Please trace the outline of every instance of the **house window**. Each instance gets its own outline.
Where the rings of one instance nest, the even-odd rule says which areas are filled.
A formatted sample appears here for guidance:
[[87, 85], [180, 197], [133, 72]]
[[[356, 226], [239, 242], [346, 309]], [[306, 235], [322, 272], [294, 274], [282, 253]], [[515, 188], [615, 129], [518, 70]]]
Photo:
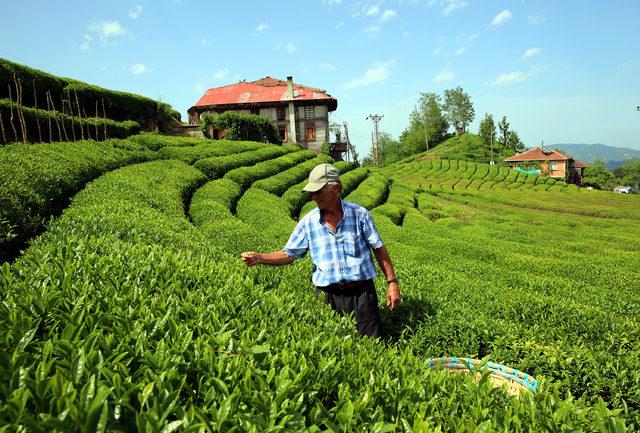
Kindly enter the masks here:
[[279, 126], [278, 129], [278, 133], [280, 138], [283, 142], [286, 141], [286, 127], [284, 126]]
[[315, 107], [311, 106], [307, 107], [305, 107], [304, 111], [305, 115], [305, 119], [307, 119], [311, 120], [315, 119]]
[[251, 108], [251, 114], [255, 115], [259, 115], [260, 114], [259, 109], [260, 108]]
[[555, 162], [551, 162], [549, 165], [549, 169], [550, 171], [554, 171], [558, 170], [558, 164]]
[[286, 111], [285, 107], [278, 107], [277, 110], [277, 120], [280, 121], [285, 121]]
[[316, 137], [315, 130], [315, 124], [313, 123], [306, 123], [305, 125], [306, 137], [306, 141], [315, 141]]

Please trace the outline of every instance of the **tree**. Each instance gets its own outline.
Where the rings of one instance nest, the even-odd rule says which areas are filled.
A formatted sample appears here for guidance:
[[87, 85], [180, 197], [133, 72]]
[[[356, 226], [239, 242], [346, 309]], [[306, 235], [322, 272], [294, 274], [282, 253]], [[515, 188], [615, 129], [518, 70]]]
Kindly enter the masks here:
[[[397, 161], [411, 154], [406, 152], [400, 141], [393, 139], [390, 134], [381, 131], [378, 136], [378, 154], [380, 165], [386, 165]], [[363, 165], [373, 165], [375, 160], [372, 148], [367, 156], [363, 160]]]
[[621, 185], [632, 186], [637, 192], [640, 187], [640, 159], [635, 159], [626, 161], [614, 170], [613, 169], [613, 173], [617, 179], [617, 183]]
[[607, 169], [605, 164], [602, 159], [596, 158], [594, 162], [588, 167], [584, 171], [582, 178], [582, 182], [586, 185], [599, 189], [611, 189], [614, 182], [614, 175]]
[[444, 97], [443, 110], [445, 113], [445, 117], [448, 122], [457, 129], [460, 128], [464, 133], [466, 130], [466, 126], [473, 121], [475, 114], [469, 95], [463, 91], [462, 87], [458, 87], [454, 89], [449, 89], [444, 91]]
[[434, 93], [421, 93], [418, 104], [414, 109], [410, 115], [410, 120], [408, 128], [401, 135], [400, 140], [408, 155], [417, 153], [431, 148], [440, 143], [443, 139], [449, 126], [442, 112], [441, 101], [440, 97]]
[[519, 138], [518, 134], [514, 131], [509, 131], [507, 135], [507, 147], [514, 150], [514, 152], [518, 152], [524, 150], [524, 144]]
[[501, 138], [500, 142], [503, 148], [507, 148], [508, 144], [509, 123], [508, 123], [505, 115], [498, 124], [501, 134]]
[[483, 144], [485, 148], [490, 150], [490, 158], [493, 159], [493, 144], [495, 140], [496, 133], [496, 129], [494, 121], [492, 115], [486, 113], [484, 117], [479, 126], [479, 130], [478, 134], [482, 140]]

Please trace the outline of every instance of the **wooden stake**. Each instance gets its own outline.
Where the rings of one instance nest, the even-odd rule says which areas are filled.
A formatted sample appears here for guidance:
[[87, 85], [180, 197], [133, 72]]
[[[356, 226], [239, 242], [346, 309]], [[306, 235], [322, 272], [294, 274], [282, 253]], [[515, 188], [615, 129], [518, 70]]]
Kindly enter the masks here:
[[104, 104], [104, 100], [102, 97], [101, 99], [103, 111], [103, 116], [104, 134], [105, 140], [109, 139], [108, 138], [108, 131], [106, 121], [106, 113]]
[[10, 124], [12, 128], [14, 136], [14, 141], [18, 141], [18, 136], [17, 131], [13, 122], [14, 117], [13, 108], [13, 102], [11, 86], [12, 85], [8, 84], [7, 83], [9, 92], [10, 108]]
[[67, 100], [70, 110], [71, 122], [73, 138], [73, 141], [76, 141], [76, 138], [74, 124], [74, 117], [71, 105], [70, 96], [70, 92], [67, 91]]
[[61, 96], [60, 95], [61, 99], [62, 114], [61, 118], [62, 120], [61, 122], [62, 126], [62, 130], [64, 134], [64, 138], [68, 143], [69, 139], [66, 129], [65, 122], [64, 103], [64, 99], [62, 94]]
[[50, 97], [48, 89], [45, 94], [47, 106], [48, 128], [49, 126], [49, 141], [51, 144], [52, 140], [52, 135], [51, 114], [51, 108], [49, 99]]
[[0, 128], [2, 133], [3, 143], [4, 144], [8, 143], [6, 136], [5, 130], [3, 122], [2, 115], [2, 114], [0, 110]]
[[[90, 129], [90, 125], [88, 122], [86, 125], [87, 139], [91, 140]], [[85, 120], [89, 120], [88, 119], [85, 109], [83, 107], [82, 111], [84, 115]]]
[[98, 102], [96, 99], [95, 104], [95, 120], [94, 124], [95, 128], [95, 134], [97, 142], [99, 140], [98, 133], [98, 124], [97, 126], [98, 120]]
[[81, 133], [82, 140], [86, 139], [85, 138], [84, 134], [84, 130], [82, 122], [82, 116], [78, 98], [77, 95], [77, 93], [74, 89], [74, 92], [77, 108]]
[[27, 143], [28, 141], [26, 126], [22, 109], [22, 89], [21, 85], [19, 81], [16, 77], [14, 72], [14, 82], [16, 90], [16, 97], [17, 107], [16, 105], [22, 135], [22, 139], [23, 143]]
[[[63, 139], [59, 121], [58, 116], [54, 116], [54, 118], [57, 128], [58, 132], [58, 136], [59, 142], [63, 141]], [[56, 109], [51, 95], [50, 92], [48, 92], [50, 100], [54, 112], [55, 114]], [[64, 118], [62, 118], [61, 121], [64, 127]]]
[[[41, 128], [39, 120], [39, 111], [36, 111], [36, 122], [38, 130], [39, 140], [39, 142], [43, 142]], [[34, 103], [36, 110], [38, 110], [37, 95], [35, 81], [35, 79], [32, 79], [33, 90], [34, 96]]]

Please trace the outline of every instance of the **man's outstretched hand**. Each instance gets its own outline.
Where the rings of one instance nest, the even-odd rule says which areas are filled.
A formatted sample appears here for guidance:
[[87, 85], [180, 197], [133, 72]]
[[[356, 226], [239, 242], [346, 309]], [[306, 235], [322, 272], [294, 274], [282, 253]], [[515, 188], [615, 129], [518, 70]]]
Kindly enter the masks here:
[[249, 252], [245, 252], [241, 253], [241, 257], [244, 263], [248, 266], [254, 266], [258, 264], [258, 261], [259, 253], [258, 253], [250, 251]]
[[389, 284], [387, 292], [386, 301], [388, 308], [392, 310], [396, 308], [399, 303], [401, 298], [400, 291], [398, 283], [393, 283]]

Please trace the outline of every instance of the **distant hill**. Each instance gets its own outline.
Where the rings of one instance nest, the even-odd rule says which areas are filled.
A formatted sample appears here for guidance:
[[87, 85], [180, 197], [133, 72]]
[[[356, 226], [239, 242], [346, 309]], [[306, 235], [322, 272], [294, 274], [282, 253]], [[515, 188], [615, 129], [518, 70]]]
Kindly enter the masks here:
[[574, 144], [563, 143], [559, 144], [554, 144], [546, 147], [558, 149], [566, 153], [583, 162], [592, 162], [597, 158], [601, 158], [605, 163], [610, 171], [619, 166], [625, 161], [631, 159], [640, 159], [640, 150], [636, 150], [628, 148], [617, 147], [600, 144]]

